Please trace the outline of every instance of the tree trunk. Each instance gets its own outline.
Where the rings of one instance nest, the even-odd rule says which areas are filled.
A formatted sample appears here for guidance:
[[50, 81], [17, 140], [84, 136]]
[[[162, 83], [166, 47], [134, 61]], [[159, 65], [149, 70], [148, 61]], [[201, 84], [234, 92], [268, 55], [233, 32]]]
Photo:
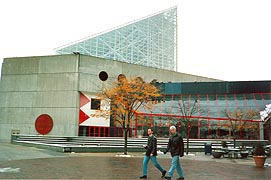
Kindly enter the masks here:
[[187, 142], [186, 153], [188, 156], [189, 150], [189, 137], [187, 137]]
[[124, 146], [124, 154], [127, 155], [128, 151], [127, 145], [128, 143], [128, 130], [126, 129], [124, 129], [124, 141], [125, 139]]
[[234, 148], [236, 148], [236, 137], [233, 137], [234, 144]]
[[234, 148], [236, 148], [236, 140], [237, 136], [235, 135], [237, 134], [234, 130], [233, 133], [233, 138]]
[[187, 142], [186, 153], [188, 156], [189, 150], [189, 146], [190, 132], [190, 123], [188, 123], [188, 125], [187, 129], [188, 127], [187, 132]]

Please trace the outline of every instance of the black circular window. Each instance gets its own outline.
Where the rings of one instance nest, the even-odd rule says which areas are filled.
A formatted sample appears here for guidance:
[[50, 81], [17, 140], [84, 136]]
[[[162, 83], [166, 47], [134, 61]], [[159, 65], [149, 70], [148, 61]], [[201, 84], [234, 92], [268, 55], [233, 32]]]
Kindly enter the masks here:
[[102, 70], [99, 74], [99, 79], [102, 81], [106, 81], [108, 79], [108, 75], [107, 72], [103, 71]]

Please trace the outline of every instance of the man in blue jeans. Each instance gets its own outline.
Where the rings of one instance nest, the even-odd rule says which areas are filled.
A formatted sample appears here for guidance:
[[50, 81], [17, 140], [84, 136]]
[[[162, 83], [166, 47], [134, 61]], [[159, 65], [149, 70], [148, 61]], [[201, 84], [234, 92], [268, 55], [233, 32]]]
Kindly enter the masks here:
[[140, 179], [146, 179], [147, 177], [147, 168], [149, 160], [151, 160], [155, 167], [162, 173], [162, 177], [164, 177], [166, 173], [166, 169], [165, 171], [157, 161], [156, 159], [157, 153], [157, 140], [155, 136], [153, 134], [153, 129], [149, 128], [148, 131], [148, 136], [149, 134], [147, 145], [142, 146], [146, 149], [146, 151], [143, 162], [143, 176], [140, 177]]
[[175, 126], [171, 126], [170, 129], [170, 133], [171, 133], [167, 147], [167, 148], [164, 152], [165, 155], [169, 150], [170, 152], [172, 157], [171, 166], [168, 172], [168, 176], [166, 176], [163, 178], [170, 180], [173, 175], [174, 172], [176, 168], [176, 170], [179, 176], [180, 177], [176, 179], [179, 180], [184, 180], [184, 174], [179, 160], [179, 156], [182, 157], [183, 157], [184, 153], [184, 145], [182, 136], [178, 133], [176, 132], [176, 128]]

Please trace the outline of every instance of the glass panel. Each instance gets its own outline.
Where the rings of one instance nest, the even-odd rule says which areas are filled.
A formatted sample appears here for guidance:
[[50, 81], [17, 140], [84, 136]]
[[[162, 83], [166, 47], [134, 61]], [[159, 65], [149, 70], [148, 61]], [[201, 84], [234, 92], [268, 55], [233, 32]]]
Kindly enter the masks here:
[[100, 110], [101, 99], [93, 99], [92, 97], [91, 102], [91, 110]]
[[[70, 54], [77, 51], [85, 55], [96, 56], [108, 59], [111, 59], [120, 61], [163, 69], [172, 70], [177, 70], [176, 50], [177, 44], [177, 8], [172, 8], [165, 11], [132, 23], [130, 23], [121, 27], [101, 34], [97, 36], [90, 37], [78, 43], [78, 41], [59, 48], [55, 51], [59, 54]], [[98, 44], [97, 39], [99, 39]], [[160, 55], [162, 51], [162, 55]]]

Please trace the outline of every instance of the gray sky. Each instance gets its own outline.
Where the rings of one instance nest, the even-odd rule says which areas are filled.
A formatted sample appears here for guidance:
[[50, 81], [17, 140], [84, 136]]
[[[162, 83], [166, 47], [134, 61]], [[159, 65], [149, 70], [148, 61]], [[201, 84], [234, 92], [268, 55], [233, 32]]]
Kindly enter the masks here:
[[0, 20], [1, 24], [0, 33], [0, 63], [4, 57], [11, 57], [49, 55], [55, 54], [54, 49], [55, 48], [63, 45], [109, 29], [169, 8], [174, 6], [178, 6], [178, 61], [179, 71], [192, 74], [232, 81], [247, 80], [271, 80], [270, 70], [271, 64], [271, 0], [100, 0], [96, 1], [92, 0], [0, 0]]

